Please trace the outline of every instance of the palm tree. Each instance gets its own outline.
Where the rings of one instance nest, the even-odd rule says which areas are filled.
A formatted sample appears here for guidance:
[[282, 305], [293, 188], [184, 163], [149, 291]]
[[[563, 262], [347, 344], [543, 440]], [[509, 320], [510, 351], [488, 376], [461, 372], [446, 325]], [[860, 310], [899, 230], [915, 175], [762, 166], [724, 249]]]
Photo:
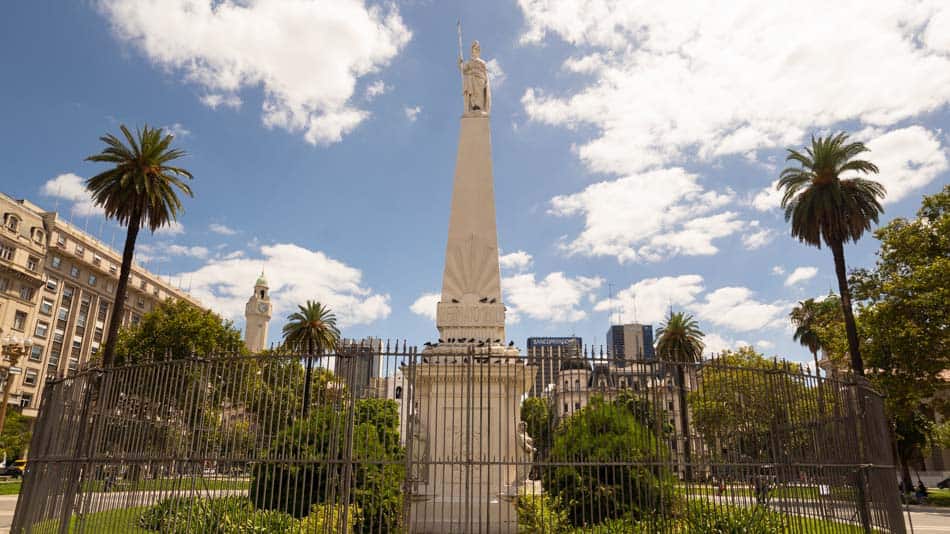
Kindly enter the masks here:
[[[805, 347], [813, 354], [816, 376], [820, 376], [817, 352], [823, 347], [816, 327], [821, 304], [810, 298], [804, 301], [800, 301], [796, 307], [790, 312], [789, 317], [795, 327], [793, 339]], [[819, 413], [824, 413], [823, 392], [820, 377], [818, 383], [818, 393]]]
[[848, 284], [843, 247], [846, 242], [858, 240], [878, 219], [883, 210], [879, 200], [885, 196], [885, 189], [880, 183], [858, 177], [842, 179], [841, 175], [846, 173], [877, 174], [879, 169], [872, 163], [855, 157], [870, 150], [861, 142], [848, 142], [848, 134], [842, 132], [833, 136], [812, 138], [810, 147], [805, 147], [804, 153], [789, 148], [786, 161], [798, 162], [798, 166], [787, 167], [781, 173], [776, 188], [784, 191], [781, 204], [785, 211], [785, 220], [791, 222], [791, 234], [802, 242], [820, 248], [823, 241], [832, 250], [848, 341], [852, 371], [860, 376], [864, 373]]
[[336, 318], [329, 308], [318, 302], [308, 300], [304, 306], [298, 306], [298, 311], [288, 316], [288, 321], [282, 328], [284, 343], [293, 347], [301, 347], [306, 346], [307, 350], [303, 405], [303, 414], [306, 418], [309, 413], [312, 366], [312, 361], [315, 354], [319, 355], [336, 348], [340, 333], [336, 325]]
[[658, 339], [656, 349], [657, 354], [661, 360], [673, 364], [676, 370], [675, 374], [679, 396], [679, 412], [684, 444], [683, 449], [685, 468], [684, 472], [686, 480], [692, 480], [691, 449], [686, 392], [687, 388], [684, 368], [689, 364], [700, 361], [704, 347], [702, 339], [705, 335], [699, 329], [698, 324], [692, 316], [681, 312], [674, 313], [671, 309], [667, 321], [657, 331]]
[[127, 143], [109, 133], [99, 139], [107, 145], [100, 153], [87, 157], [87, 161], [110, 163], [111, 168], [87, 180], [86, 185], [95, 204], [102, 207], [106, 216], [127, 227], [121, 267], [102, 360], [103, 368], [113, 364], [116, 340], [121, 321], [137, 236], [142, 227], [154, 231], [176, 220], [183, 208], [178, 196], [179, 192], [193, 197], [192, 189], [182, 179], [192, 179], [192, 174], [185, 169], [168, 164], [185, 156], [186, 151], [169, 147], [174, 137], [146, 125], [133, 135], [124, 124], [119, 127]]

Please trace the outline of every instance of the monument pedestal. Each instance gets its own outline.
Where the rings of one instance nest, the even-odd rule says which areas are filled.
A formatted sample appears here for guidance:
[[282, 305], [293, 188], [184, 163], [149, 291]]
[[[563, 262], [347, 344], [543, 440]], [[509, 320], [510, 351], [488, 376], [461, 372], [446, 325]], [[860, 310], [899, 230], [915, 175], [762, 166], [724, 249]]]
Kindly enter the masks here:
[[465, 532], [509, 534], [517, 533], [516, 499], [530, 454], [524, 452], [525, 437], [519, 430], [521, 399], [531, 386], [533, 377], [513, 348], [493, 347], [483, 353], [467, 353], [460, 351], [428, 351], [423, 355], [428, 362], [416, 366], [410, 371], [415, 411], [413, 422], [421, 428], [410, 430], [414, 437], [408, 452], [411, 457], [410, 532], [427, 534]]

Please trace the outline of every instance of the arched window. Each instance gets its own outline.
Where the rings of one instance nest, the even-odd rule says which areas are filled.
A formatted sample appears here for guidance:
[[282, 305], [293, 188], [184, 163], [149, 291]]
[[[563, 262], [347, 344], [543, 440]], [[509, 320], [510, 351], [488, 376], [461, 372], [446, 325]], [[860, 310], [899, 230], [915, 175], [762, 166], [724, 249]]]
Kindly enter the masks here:
[[401, 399], [402, 390], [402, 386], [397, 386], [395, 389], [395, 399]]
[[265, 290], [261, 290], [260, 293], [260, 298], [263, 299], [265, 298]]
[[20, 219], [16, 215], [7, 213], [9, 214], [5, 214], [4, 223], [7, 229], [11, 231], [18, 231]]

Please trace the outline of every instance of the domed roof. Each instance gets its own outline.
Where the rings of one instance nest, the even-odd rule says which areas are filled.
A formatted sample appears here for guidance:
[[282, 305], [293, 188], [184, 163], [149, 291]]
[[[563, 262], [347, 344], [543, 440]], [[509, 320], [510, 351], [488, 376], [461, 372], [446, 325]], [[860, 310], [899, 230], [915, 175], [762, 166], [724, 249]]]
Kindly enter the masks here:
[[255, 284], [255, 285], [262, 286], [268, 286], [267, 281], [264, 275], [264, 272], [262, 271]]

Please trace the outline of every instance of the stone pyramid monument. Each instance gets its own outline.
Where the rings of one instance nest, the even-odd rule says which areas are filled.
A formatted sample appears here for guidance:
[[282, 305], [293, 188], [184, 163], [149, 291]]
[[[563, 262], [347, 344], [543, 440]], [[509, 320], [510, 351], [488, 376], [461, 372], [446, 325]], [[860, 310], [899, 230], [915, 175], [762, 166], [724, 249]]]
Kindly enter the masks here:
[[520, 402], [534, 379], [516, 348], [505, 344], [505, 307], [502, 303], [490, 140], [490, 83], [485, 62], [480, 57], [480, 46], [475, 41], [469, 61], [458, 60], [463, 80], [464, 111], [461, 122], [441, 295], [436, 323], [441, 343], [424, 350], [421, 363], [411, 370], [409, 378], [413, 388], [408, 450], [411, 460], [410, 531], [424, 533], [472, 532], [487, 533], [517, 533], [516, 496], [526, 477], [531, 458], [530, 440], [520, 428]]

